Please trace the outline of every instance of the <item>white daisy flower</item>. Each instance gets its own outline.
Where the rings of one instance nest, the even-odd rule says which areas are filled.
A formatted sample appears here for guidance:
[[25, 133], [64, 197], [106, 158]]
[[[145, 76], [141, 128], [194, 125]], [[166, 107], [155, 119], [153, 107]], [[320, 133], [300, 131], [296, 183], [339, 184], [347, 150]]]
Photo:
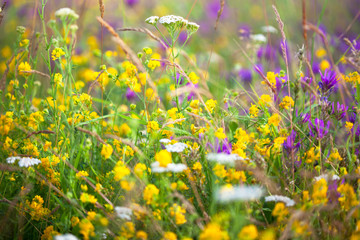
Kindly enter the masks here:
[[132, 211], [132, 209], [125, 207], [116, 206], [114, 209], [118, 217], [124, 220], [126, 220], [131, 221]]
[[260, 199], [263, 194], [263, 189], [260, 187], [255, 185], [253, 186], [239, 186], [225, 185], [218, 190], [216, 195], [217, 201], [224, 203], [235, 201], [248, 201]]
[[255, 41], [256, 42], [264, 43], [268, 40], [267, 39], [263, 34], [252, 34], [254, 35], [250, 35], [251, 40]]
[[18, 163], [19, 166], [22, 167], [27, 167], [25, 168], [32, 166], [40, 164], [42, 162], [38, 159], [36, 158], [24, 157], [20, 157], [17, 156], [13, 157], [9, 157], [6, 159], [7, 163], [11, 164], [15, 163], [16, 160], [19, 160]]
[[184, 164], [169, 163], [166, 167], [160, 167], [160, 163], [157, 161], [156, 161], [151, 164], [151, 171], [155, 173], [159, 173], [168, 172], [178, 173], [183, 171], [187, 169], [187, 166]]
[[270, 196], [266, 196], [265, 198], [265, 202], [269, 202], [272, 201], [277, 202], [281, 202], [286, 203], [284, 204], [288, 207], [293, 206], [295, 205], [295, 201], [285, 196], [277, 195], [274, 195]]
[[55, 16], [60, 18], [65, 17], [71, 17], [76, 20], [77, 19], [79, 18], [79, 15], [75, 13], [75, 11], [69, 8], [62, 8], [60, 9], [55, 12]]
[[58, 235], [54, 236], [54, 240], [77, 240], [79, 239], [75, 236], [69, 233], [61, 235]]
[[169, 152], [183, 152], [188, 146], [187, 144], [179, 142], [177, 142], [177, 143], [165, 145], [166, 150]]

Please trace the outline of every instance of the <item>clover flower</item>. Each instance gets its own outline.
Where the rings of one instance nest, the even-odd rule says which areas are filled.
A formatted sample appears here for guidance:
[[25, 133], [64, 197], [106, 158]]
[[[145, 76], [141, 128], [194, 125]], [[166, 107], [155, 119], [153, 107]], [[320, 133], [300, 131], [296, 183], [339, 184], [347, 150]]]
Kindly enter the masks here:
[[256, 200], [260, 198], [263, 194], [263, 189], [260, 187], [255, 185], [253, 186], [233, 186], [229, 184], [227, 184], [219, 189], [216, 194], [216, 197], [219, 202], [225, 203], [235, 201], [245, 201]]
[[69, 8], [62, 8], [60, 9], [55, 12], [55, 16], [61, 18], [67, 18], [65, 17], [71, 18], [75, 20], [79, 18], [79, 15], [75, 13], [75, 11]]
[[126, 220], [131, 221], [131, 217], [133, 213], [132, 214], [132, 209], [125, 207], [116, 206], [114, 209], [118, 217], [124, 220]]
[[15, 163], [16, 160], [19, 160], [18, 163], [19, 166], [22, 167], [29, 167], [40, 164], [42, 162], [39, 159], [30, 157], [20, 157], [16, 156], [14, 157], [9, 157], [6, 159], [7, 163], [11, 164]]
[[270, 196], [266, 196], [265, 198], [265, 202], [270, 202], [272, 201], [277, 202], [281, 202], [286, 203], [284, 204], [288, 207], [293, 206], [295, 205], [295, 201], [285, 196], [277, 195], [274, 195]]

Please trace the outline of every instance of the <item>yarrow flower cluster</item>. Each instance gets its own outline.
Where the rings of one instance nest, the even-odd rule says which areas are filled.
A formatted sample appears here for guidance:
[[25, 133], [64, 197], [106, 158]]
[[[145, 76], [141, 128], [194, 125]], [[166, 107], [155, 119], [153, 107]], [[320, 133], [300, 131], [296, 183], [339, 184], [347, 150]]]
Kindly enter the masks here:
[[170, 163], [165, 167], [161, 167], [159, 162], [157, 161], [156, 161], [151, 164], [151, 171], [155, 173], [171, 172], [176, 173], [182, 172], [187, 169], [187, 166], [184, 164], [180, 164]]
[[235, 201], [250, 201], [260, 199], [264, 192], [262, 188], [258, 186], [254, 185], [255, 186], [234, 186], [230, 184], [227, 184], [219, 189], [216, 194], [216, 197], [219, 202], [225, 203]]
[[160, 18], [157, 16], [153, 16], [149, 17], [144, 21], [147, 23], [155, 26], [158, 22], [168, 29], [171, 32], [175, 31], [176, 29], [180, 29], [184, 27], [186, 27], [187, 33], [188, 33], [188, 37], [194, 33], [197, 32], [200, 26], [196, 23], [194, 22], [190, 22], [182, 17], [180, 16], [171, 15], [167, 15]]
[[67, 234], [59, 235], [54, 236], [54, 240], [78, 240], [78, 238], [72, 234], [68, 233]]
[[75, 13], [75, 11], [69, 8], [62, 8], [60, 9], [55, 12], [55, 16], [60, 18], [64, 18], [68, 17], [73, 19], [75, 20], [79, 18], [79, 15]]
[[19, 166], [22, 167], [27, 167], [25, 168], [32, 166], [40, 164], [41, 162], [40, 160], [36, 158], [26, 157], [20, 157], [17, 156], [13, 157], [9, 157], [6, 159], [7, 163], [11, 164], [15, 163], [16, 160], [19, 160], [18, 163]]
[[270, 202], [272, 201], [277, 202], [281, 202], [286, 203], [284, 204], [288, 207], [293, 206], [295, 205], [295, 201], [285, 196], [277, 195], [274, 195], [270, 196], [266, 196], [265, 198], [265, 202]]
[[124, 220], [126, 220], [131, 221], [131, 217], [133, 213], [132, 210], [132, 209], [125, 207], [116, 206], [114, 209], [118, 217]]
[[222, 164], [228, 164], [232, 165], [236, 162], [234, 161], [244, 160], [246, 160], [245, 159], [241, 157], [237, 154], [233, 154], [217, 153], [210, 153], [206, 155], [207, 160], [216, 162]]
[[188, 146], [187, 144], [179, 142], [173, 144], [169, 144], [165, 145], [166, 150], [169, 152], [175, 152], [179, 153], [184, 151]]
[[152, 25], [156, 25], [159, 20], [159, 17], [157, 16], [150, 16], [152, 17], [148, 17], [145, 21], [147, 23]]

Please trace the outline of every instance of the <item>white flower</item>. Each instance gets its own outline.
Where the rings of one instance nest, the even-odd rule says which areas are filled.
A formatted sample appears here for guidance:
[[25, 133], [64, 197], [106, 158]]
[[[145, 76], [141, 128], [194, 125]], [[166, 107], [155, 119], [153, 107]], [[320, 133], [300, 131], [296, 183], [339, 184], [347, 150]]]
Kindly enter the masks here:
[[58, 235], [54, 236], [54, 240], [77, 240], [79, 239], [75, 236], [69, 233], [62, 235]]
[[193, 22], [188, 22], [187, 26], [186, 24], [187, 30], [188, 30], [190, 35], [194, 33], [198, 30], [200, 26], [197, 24]]
[[177, 143], [165, 145], [166, 150], [169, 152], [183, 152], [188, 146], [187, 144], [179, 142], [177, 142]]
[[171, 140], [169, 139], [160, 139], [159, 142], [165, 144], [167, 144], [171, 142]]
[[132, 211], [132, 209], [125, 207], [120, 207], [118, 206], [114, 208], [115, 211], [118, 217], [125, 220], [131, 221]]
[[16, 160], [19, 160], [18, 163], [19, 166], [22, 167], [29, 167], [31, 166], [40, 164], [41, 162], [40, 160], [36, 158], [25, 157], [21, 157], [15, 156], [17, 157], [9, 157], [6, 159], [7, 163], [11, 164], [15, 163]]
[[232, 165], [236, 162], [235, 161], [241, 160], [245, 160], [245, 159], [241, 157], [237, 154], [233, 154], [217, 153], [210, 153], [206, 155], [207, 160], [212, 161], [214, 161], [221, 164], [228, 164]]
[[262, 43], [265, 43], [267, 41], [266, 37], [262, 34], [253, 34], [255, 35], [250, 35], [250, 38], [254, 41]]
[[335, 174], [331, 176], [330, 176], [327, 174], [323, 174], [314, 178], [315, 181], [319, 181], [321, 179], [325, 179], [326, 181], [333, 180], [331, 181], [339, 180], [340, 178], [339, 176]]
[[188, 168], [187, 167], [186, 165], [182, 164], [169, 163], [166, 167], [160, 167], [160, 163], [157, 161], [156, 161], [151, 164], [151, 171], [155, 173], [159, 173], [168, 172], [178, 173], [183, 171]]
[[263, 190], [261, 187], [257, 186], [233, 186], [225, 185], [218, 190], [216, 196], [218, 201], [224, 203], [234, 201], [247, 201], [259, 199], [263, 194]]
[[285, 196], [277, 195], [271, 195], [273, 196], [269, 196], [265, 197], [265, 202], [275, 201], [276, 202], [280, 202], [278, 201], [285, 203], [286, 206], [288, 207], [293, 206], [295, 205], [295, 201]]
[[145, 21], [147, 23], [153, 25], [157, 25], [155, 24], [159, 21], [159, 17], [157, 16], [150, 16], [152, 17], [148, 17]]
[[75, 19], [75, 20], [79, 18], [79, 15], [75, 13], [75, 11], [69, 8], [62, 8], [60, 9], [55, 12], [55, 16], [60, 18], [65, 17], [71, 17]]
[[260, 29], [265, 33], [272, 33], [276, 34], [278, 31], [276, 28], [270, 25], [266, 26], [264, 26]]
[[185, 19], [179, 16], [171, 15], [166, 15], [168, 16], [164, 16], [159, 19], [159, 23], [160, 23], [166, 27], [170, 25], [173, 25], [178, 24], [182, 26], [186, 26], [185, 22]]

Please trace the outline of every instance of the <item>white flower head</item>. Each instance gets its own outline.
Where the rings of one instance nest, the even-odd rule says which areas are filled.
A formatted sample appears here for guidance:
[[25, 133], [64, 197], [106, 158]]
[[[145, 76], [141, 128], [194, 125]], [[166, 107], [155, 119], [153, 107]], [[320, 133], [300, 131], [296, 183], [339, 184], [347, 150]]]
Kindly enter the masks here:
[[160, 163], [157, 161], [156, 161], [151, 164], [151, 171], [155, 173], [159, 173], [168, 172], [178, 173], [183, 171], [187, 169], [187, 166], [184, 164], [169, 163], [166, 167], [160, 167]]
[[126, 220], [131, 221], [131, 217], [133, 213], [132, 210], [132, 209], [125, 207], [116, 206], [114, 209], [118, 217], [124, 220]]
[[69, 8], [62, 8], [60, 9], [55, 12], [55, 16], [61, 18], [67, 18], [65, 17], [73, 18], [75, 20], [79, 18], [79, 15], [75, 13], [75, 11]]
[[145, 21], [147, 23], [155, 26], [159, 20], [159, 17], [157, 16], [150, 16], [152, 17], [148, 17]]
[[164, 16], [159, 19], [159, 23], [166, 27], [180, 27], [186, 26], [186, 23], [184, 18], [180, 16], [170, 15], [166, 15], [168, 16]]
[[165, 144], [167, 144], [171, 142], [171, 140], [169, 139], [160, 139], [159, 142]]
[[166, 150], [169, 152], [183, 152], [188, 146], [187, 144], [179, 142], [176, 142], [178, 143], [170, 144], [165, 145]]
[[58, 235], [54, 236], [54, 240], [77, 240], [79, 239], [75, 236], [69, 233], [61, 235]]
[[7, 163], [11, 164], [15, 163], [16, 160], [19, 160], [18, 163], [19, 166], [22, 167], [27, 167], [25, 168], [32, 166], [40, 164], [42, 162], [38, 159], [36, 158], [24, 157], [20, 157], [17, 156], [13, 157], [9, 157], [6, 159]]
[[267, 39], [263, 34], [252, 34], [254, 35], [250, 35], [250, 39], [256, 42], [264, 43], [268, 40]]
[[266, 196], [265, 198], [265, 202], [269, 202], [272, 201], [277, 202], [281, 202], [286, 203], [284, 204], [288, 207], [293, 206], [295, 205], [295, 201], [285, 196], [277, 195], [274, 195], [270, 196]]
[[239, 186], [225, 185], [218, 190], [217, 193], [216, 197], [218, 202], [225, 203], [235, 201], [250, 201], [260, 199], [264, 192], [262, 188], [258, 186], [254, 185], [255, 186]]
[[261, 27], [262, 32], [267, 33], [272, 33], [276, 34], [278, 31], [276, 28], [270, 25], [266, 26]]
[[221, 164], [225, 164], [234, 165], [235, 163], [235, 161], [244, 160], [246, 160], [245, 159], [241, 157], [237, 154], [216, 153], [215, 153], [210, 153], [206, 155], [207, 160], [216, 162]]
[[339, 176], [335, 174], [331, 176], [327, 174], [323, 174], [314, 178], [315, 181], [319, 181], [321, 179], [325, 179], [326, 181], [333, 180], [331, 181], [339, 180], [340, 178]]
[[190, 35], [198, 31], [198, 30], [200, 26], [197, 24], [193, 22], [188, 22], [187, 26], [186, 24], [187, 30], [189, 34]]

